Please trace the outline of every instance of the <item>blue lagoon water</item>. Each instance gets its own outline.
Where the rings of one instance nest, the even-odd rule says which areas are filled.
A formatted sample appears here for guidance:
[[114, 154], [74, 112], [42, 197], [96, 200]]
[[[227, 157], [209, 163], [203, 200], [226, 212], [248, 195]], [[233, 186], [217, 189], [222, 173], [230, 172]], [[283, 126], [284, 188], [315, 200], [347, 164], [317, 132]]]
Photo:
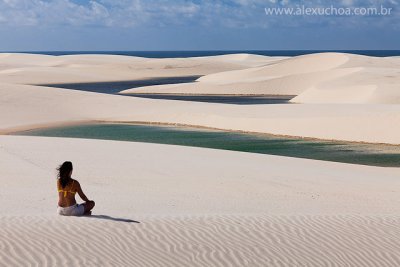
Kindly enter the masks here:
[[313, 140], [309, 140], [298, 138], [289, 138], [263, 134], [253, 134], [183, 127], [168, 126], [141, 124], [90, 124], [85, 125], [33, 130], [17, 133], [19, 135], [81, 138], [94, 139], [113, 140], [143, 142], [210, 148], [228, 150], [303, 158], [367, 165], [391, 167], [400, 167], [400, 146], [382, 145], [342, 142], [337, 142]]

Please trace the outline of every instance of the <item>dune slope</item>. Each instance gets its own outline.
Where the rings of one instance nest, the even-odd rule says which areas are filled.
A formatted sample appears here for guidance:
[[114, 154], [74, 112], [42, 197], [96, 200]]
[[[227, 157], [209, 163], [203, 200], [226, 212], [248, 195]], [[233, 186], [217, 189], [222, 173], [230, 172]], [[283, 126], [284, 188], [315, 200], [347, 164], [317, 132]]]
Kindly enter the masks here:
[[[399, 169], [370, 167], [236, 152], [151, 144], [56, 138], [0, 136], [0, 198], [2, 202], [0, 209], [0, 257], [2, 264], [18, 266], [34, 264], [43, 266], [189, 266], [258, 266], [262, 265], [285, 266], [301, 265], [310, 266], [330, 265], [335, 266], [395, 266], [399, 264], [400, 227]], [[65, 159], [74, 161], [74, 177], [79, 180], [86, 194], [97, 202], [91, 218], [60, 217], [55, 214], [56, 204], [55, 167]]]

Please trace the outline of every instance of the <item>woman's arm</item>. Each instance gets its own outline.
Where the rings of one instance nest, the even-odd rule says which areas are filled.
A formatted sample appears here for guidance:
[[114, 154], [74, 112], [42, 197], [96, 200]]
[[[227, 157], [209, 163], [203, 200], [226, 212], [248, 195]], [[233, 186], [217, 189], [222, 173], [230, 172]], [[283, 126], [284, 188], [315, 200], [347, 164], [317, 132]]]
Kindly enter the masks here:
[[83, 192], [81, 188], [80, 184], [77, 180], [76, 182], [77, 184], [77, 191], [80, 197], [83, 201], [88, 202], [89, 200]]

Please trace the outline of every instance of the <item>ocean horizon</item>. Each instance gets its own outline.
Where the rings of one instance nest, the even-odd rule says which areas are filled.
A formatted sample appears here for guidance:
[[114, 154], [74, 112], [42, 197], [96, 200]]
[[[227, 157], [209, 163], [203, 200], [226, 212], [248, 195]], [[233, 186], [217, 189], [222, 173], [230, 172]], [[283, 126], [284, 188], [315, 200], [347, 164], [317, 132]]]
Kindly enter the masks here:
[[192, 51], [188, 50], [186, 51], [5, 51], [0, 53], [22, 53], [41, 54], [58, 56], [65, 55], [92, 54], [104, 54], [119, 55], [152, 58], [182, 58], [191, 57], [214, 56], [229, 54], [243, 54], [243, 53], [267, 56], [297, 56], [317, 53], [332, 52], [346, 53], [363, 55], [367, 56], [382, 57], [400, 56], [400, 50], [210, 50], [198, 51], [194, 50]]

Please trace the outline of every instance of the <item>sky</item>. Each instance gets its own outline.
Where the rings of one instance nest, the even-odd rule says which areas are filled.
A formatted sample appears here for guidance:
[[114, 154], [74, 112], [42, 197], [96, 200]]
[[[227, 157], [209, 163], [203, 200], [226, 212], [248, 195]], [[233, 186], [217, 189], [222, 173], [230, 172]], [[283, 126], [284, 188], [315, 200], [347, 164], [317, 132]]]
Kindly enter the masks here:
[[[134, 51], [197, 50], [400, 50], [400, 0], [338, 0], [334, 1], [310, 0], [131, 0], [0, 0], [0, 51]], [[341, 15], [337, 12], [350, 12]]]

